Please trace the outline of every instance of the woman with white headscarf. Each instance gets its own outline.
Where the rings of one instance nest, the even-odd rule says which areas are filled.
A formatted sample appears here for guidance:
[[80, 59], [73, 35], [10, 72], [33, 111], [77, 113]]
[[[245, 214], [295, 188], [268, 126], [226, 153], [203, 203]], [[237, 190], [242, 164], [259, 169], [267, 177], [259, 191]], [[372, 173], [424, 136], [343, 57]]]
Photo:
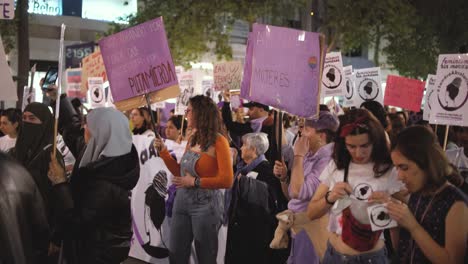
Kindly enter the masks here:
[[112, 108], [98, 108], [88, 114], [83, 136], [85, 144], [83, 154], [77, 161], [69, 183], [67, 181], [63, 171], [58, 164], [55, 159], [51, 162], [48, 176], [54, 186], [54, 190], [61, 204], [59, 222], [63, 225], [64, 251], [68, 263], [119, 263], [127, 258], [130, 246], [130, 240], [132, 235], [129, 192], [137, 183], [139, 176], [139, 167], [138, 154], [132, 144], [132, 138], [128, 126], [128, 120], [122, 113]]

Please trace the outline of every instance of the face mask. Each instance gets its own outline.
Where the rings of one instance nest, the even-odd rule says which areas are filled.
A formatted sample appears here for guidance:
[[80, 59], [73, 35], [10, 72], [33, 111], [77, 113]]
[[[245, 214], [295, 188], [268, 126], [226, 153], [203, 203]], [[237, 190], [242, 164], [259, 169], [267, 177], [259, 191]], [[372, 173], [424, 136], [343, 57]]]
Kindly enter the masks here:
[[42, 141], [43, 134], [42, 136], [43, 130], [43, 126], [40, 124], [35, 124], [27, 122], [23, 122], [22, 129], [22, 133], [23, 135], [21, 139], [25, 147], [29, 148], [33, 148], [38, 144], [41, 139]]

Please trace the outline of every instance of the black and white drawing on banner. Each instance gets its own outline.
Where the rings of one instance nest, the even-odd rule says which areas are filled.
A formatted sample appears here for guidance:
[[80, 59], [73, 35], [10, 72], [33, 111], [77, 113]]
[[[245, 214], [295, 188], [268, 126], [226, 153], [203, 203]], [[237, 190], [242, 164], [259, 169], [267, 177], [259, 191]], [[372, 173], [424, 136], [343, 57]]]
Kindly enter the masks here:
[[94, 108], [99, 107], [104, 107], [106, 103], [105, 96], [105, 94], [103, 84], [103, 78], [101, 77], [89, 77], [88, 79], [88, 83], [91, 106]]
[[356, 86], [354, 100], [354, 106], [359, 107], [362, 102], [371, 101], [377, 101], [383, 105], [383, 94], [381, 86], [380, 67], [373, 67], [375, 68], [359, 69], [355, 71], [355, 77], [354, 82]]
[[436, 75], [429, 74], [426, 80], [426, 84], [425, 99], [423, 115], [423, 120], [429, 121], [430, 117], [430, 114], [432, 110], [432, 105], [434, 102], [435, 93], [436, 89], [435, 90], [436, 79]]
[[344, 72], [343, 68], [341, 52], [332, 52], [326, 54], [323, 72], [322, 81], [322, 92], [321, 97], [332, 96], [340, 96], [344, 95], [345, 91], [344, 92], [345, 87]]

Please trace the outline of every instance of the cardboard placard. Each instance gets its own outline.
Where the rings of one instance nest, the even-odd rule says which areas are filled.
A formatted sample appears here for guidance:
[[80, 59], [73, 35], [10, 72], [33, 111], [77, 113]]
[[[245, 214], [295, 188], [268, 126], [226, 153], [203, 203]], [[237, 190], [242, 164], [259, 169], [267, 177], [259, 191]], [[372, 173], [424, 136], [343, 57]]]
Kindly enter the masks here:
[[[124, 106], [119, 102], [128, 101], [132, 101], [132, 103], [127, 103], [125, 107], [140, 100], [139, 98], [146, 94], [161, 93], [169, 94], [174, 97], [178, 94], [179, 88], [175, 69], [170, 52], [162, 17], [159, 17], [102, 39], [99, 43], [106, 70], [115, 104], [119, 109]], [[177, 91], [175, 96], [172, 91]], [[152, 95], [150, 100], [155, 100]], [[160, 94], [159, 98], [165, 97]], [[165, 93], [165, 90], [171, 92]]]
[[423, 115], [423, 120], [428, 121], [429, 122], [432, 105], [435, 101], [433, 101], [436, 94], [435, 84], [436, 82], [436, 75], [429, 74], [426, 81], [426, 86], [425, 101]]
[[14, 0], [0, 0], [0, 19], [10, 20], [14, 19], [15, 15], [15, 5]]
[[90, 98], [89, 102], [93, 108], [101, 107], [105, 107], [106, 105], [106, 98], [103, 83], [103, 78], [101, 77], [89, 77], [88, 80], [89, 94]]
[[355, 106], [360, 107], [361, 104], [366, 101], [377, 101], [383, 105], [383, 94], [381, 84], [381, 80], [380, 67], [372, 67], [374, 68], [359, 69], [355, 71], [355, 94], [353, 98]]
[[353, 74], [353, 71], [352, 66], [345, 66], [347, 67], [343, 67], [345, 82], [344, 97], [343, 106], [347, 107], [351, 107], [356, 106], [354, 103], [355, 101], [354, 96], [356, 95], [355, 88], [355, 83], [354, 78], [355, 80], [355, 74]]
[[66, 78], [67, 90], [66, 90], [68, 98], [76, 98], [74, 97], [81, 98], [85, 98], [87, 94], [83, 94], [81, 89], [82, 75], [82, 69], [80, 68], [76, 68], [72, 69], [67, 69], [65, 75], [66, 73]]
[[218, 63], [214, 65], [213, 75], [214, 77], [214, 88], [216, 91], [227, 90], [236, 90], [240, 89], [241, 82], [242, 78], [242, 71], [243, 69], [241, 61], [231, 61], [229, 62]]
[[[90, 77], [102, 77], [104, 82], [108, 81], [107, 80], [107, 76], [106, 71], [101, 53], [99, 50], [97, 50], [91, 54], [83, 59], [82, 62], [82, 80], [86, 80]], [[88, 84], [87, 82], [83, 82], [81, 86], [82, 92], [85, 93], [88, 89]]]
[[419, 80], [407, 78], [399, 76], [389, 75], [387, 78], [386, 88], [385, 91], [384, 104], [399, 107], [416, 112], [420, 112], [424, 89], [425, 83]]

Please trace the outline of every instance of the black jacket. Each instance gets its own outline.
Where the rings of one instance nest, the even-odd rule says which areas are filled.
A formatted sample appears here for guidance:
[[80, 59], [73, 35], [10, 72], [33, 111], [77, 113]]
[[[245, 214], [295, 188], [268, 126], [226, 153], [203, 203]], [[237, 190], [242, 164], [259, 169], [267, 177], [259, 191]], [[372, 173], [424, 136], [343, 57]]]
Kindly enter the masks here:
[[1, 247], [0, 252], [0, 263], [44, 263], [46, 260], [49, 241], [49, 232], [45, 208], [38, 188], [27, 171], [18, 164], [7, 158], [6, 154], [0, 153], [0, 243]]
[[282, 196], [280, 182], [272, 173], [272, 169], [269, 161], [264, 161], [251, 171], [258, 173], [257, 178], [253, 179], [243, 176], [239, 179], [236, 179], [233, 188], [233, 194], [228, 213], [229, 217], [225, 262], [227, 264], [245, 263], [244, 264], [252, 263], [260, 264], [265, 263], [281, 263], [280, 259], [274, 259], [273, 254], [273, 250], [269, 248], [277, 223], [275, 216], [278, 211], [278, 197]]
[[64, 245], [67, 261], [71, 263], [119, 263], [127, 258], [130, 247], [130, 242], [132, 234], [130, 204], [129, 193], [135, 186], [139, 178], [139, 164], [137, 150], [133, 146], [131, 152], [121, 156], [104, 158], [80, 168], [75, 165], [70, 184], [60, 184], [54, 187], [59, 196], [61, 213], [60, 221], [64, 238]]

